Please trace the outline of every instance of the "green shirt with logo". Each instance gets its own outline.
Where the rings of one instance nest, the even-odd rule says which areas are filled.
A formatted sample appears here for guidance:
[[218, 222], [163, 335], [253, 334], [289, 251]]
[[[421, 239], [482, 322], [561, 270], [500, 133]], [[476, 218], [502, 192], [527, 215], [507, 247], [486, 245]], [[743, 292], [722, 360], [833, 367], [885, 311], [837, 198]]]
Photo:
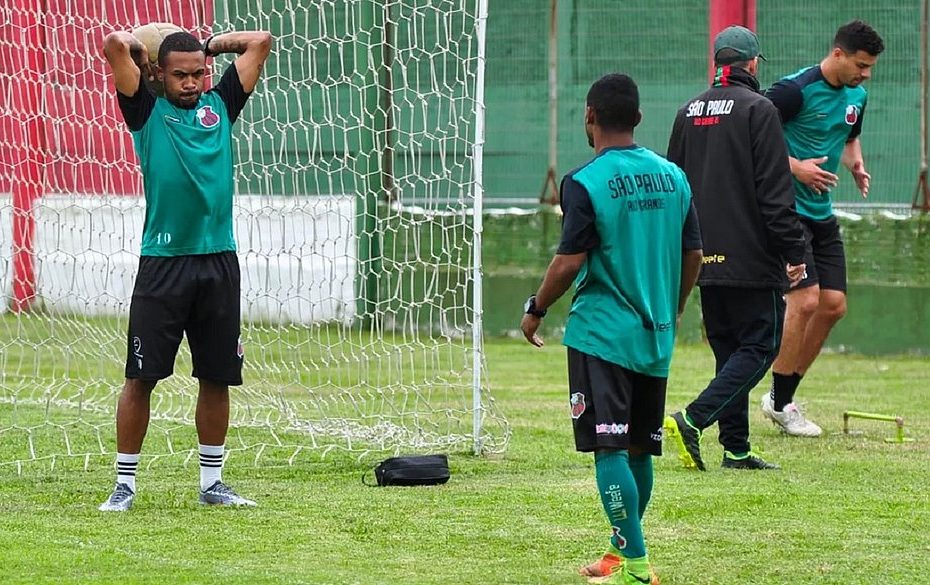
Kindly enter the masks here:
[[[821, 168], [836, 174], [846, 144], [860, 135], [867, 101], [867, 92], [862, 86], [850, 87], [834, 87], [826, 81], [819, 66], [803, 69], [782, 79], [766, 91], [766, 95], [776, 106], [780, 113], [789, 154], [799, 160], [827, 157]], [[833, 215], [830, 191], [818, 194], [795, 178], [796, 207], [799, 214], [815, 220], [826, 220]]]
[[[648, 149], [634, 145], [630, 147], [606, 149], [586, 165], [565, 176], [562, 191], [564, 209], [569, 192], [565, 188], [576, 183], [587, 196], [596, 243], [587, 247], [587, 259], [575, 281], [576, 292], [572, 302], [563, 342], [566, 346], [643, 374], [658, 377], [667, 377], [675, 336], [682, 261], [683, 229], [691, 207], [691, 192], [685, 175], [678, 167]], [[567, 210], [560, 253], [574, 253], [579, 250], [565, 249], [566, 234], [577, 221]]]
[[178, 107], [166, 99], [154, 96], [141, 80], [136, 94], [130, 97], [119, 95], [120, 106], [131, 132], [142, 173], [146, 207], [140, 255], [165, 257], [216, 253], [236, 250], [233, 228], [232, 201], [234, 190], [232, 141], [232, 126], [248, 96], [242, 88], [235, 66], [231, 65], [215, 88], [202, 94], [196, 105], [190, 109]]

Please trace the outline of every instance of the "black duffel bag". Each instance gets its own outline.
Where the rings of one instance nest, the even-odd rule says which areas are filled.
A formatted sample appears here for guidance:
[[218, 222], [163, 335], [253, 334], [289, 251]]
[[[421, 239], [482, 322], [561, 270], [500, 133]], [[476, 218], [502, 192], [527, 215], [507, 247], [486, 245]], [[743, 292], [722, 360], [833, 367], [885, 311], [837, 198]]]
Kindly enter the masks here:
[[446, 483], [451, 478], [446, 454], [392, 457], [381, 462], [375, 467], [374, 473], [378, 486], [402, 486], [437, 485]]

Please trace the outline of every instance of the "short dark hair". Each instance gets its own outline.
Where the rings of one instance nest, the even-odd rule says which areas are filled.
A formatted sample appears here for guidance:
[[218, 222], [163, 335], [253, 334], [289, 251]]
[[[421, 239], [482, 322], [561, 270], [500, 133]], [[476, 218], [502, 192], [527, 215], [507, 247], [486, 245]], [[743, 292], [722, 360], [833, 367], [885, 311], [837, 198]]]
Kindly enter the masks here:
[[884, 49], [883, 40], [875, 30], [869, 25], [861, 20], [854, 20], [845, 24], [838, 29], [834, 39], [834, 46], [838, 47], [848, 54], [853, 54], [861, 50], [873, 56], [878, 56]]
[[158, 55], [158, 64], [163, 67], [165, 63], [167, 56], [170, 52], [203, 52], [203, 47], [199, 40], [190, 33], [183, 31], [179, 31], [166, 36], [163, 40], [159, 48]]
[[587, 95], [586, 104], [594, 111], [597, 125], [606, 130], [617, 131], [625, 131], [632, 130], [638, 122], [639, 104], [640, 104], [638, 87], [632, 78], [624, 74], [615, 73], [606, 75], [592, 85]]

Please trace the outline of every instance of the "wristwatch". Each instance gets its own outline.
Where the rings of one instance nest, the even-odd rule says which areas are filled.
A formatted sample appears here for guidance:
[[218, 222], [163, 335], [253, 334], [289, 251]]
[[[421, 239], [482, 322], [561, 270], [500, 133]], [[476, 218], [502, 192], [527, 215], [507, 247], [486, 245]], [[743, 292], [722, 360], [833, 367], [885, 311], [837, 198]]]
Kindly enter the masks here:
[[536, 303], [536, 299], [535, 295], [531, 295], [525, 303], [524, 308], [526, 314], [532, 315], [539, 318], [542, 318], [546, 316], [547, 312], [546, 310], [542, 310], [537, 308]]
[[204, 41], [202, 46], [205, 57], [210, 57], [217, 56], [210, 52], [209, 45], [216, 35], [212, 34]]

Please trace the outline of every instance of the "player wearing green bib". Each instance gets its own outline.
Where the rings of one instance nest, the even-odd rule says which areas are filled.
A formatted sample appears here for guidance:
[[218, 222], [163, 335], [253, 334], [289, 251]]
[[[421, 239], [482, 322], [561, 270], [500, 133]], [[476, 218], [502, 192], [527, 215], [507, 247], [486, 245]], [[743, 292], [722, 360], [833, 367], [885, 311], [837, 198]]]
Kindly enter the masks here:
[[787, 304], [781, 348], [773, 366], [773, 386], [762, 398], [762, 412], [788, 435], [817, 438], [823, 430], [804, 416], [794, 401], [794, 394], [802, 378], [814, 362], [831, 330], [846, 313], [846, 268], [845, 253], [838, 223], [833, 213], [830, 191], [838, 183], [836, 172], [841, 163], [850, 171], [862, 196], [867, 197], [871, 177], [866, 171], [859, 138], [867, 104], [867, 94], [862, 84], [871, 77], [871, 71], [884, 47], [882, 39], [868, 24], [857, 20], [841, 26], [835, 36], [833, 49], [818, 65], [803, 69], [778, 81], [766, 94], [779, 111], [789, 153], [789, 161], [794, 181], [797, 210], [801, 218], [806, 240], [806, 276], [786, 297]]
[[[224, 505], [256, 505], [228, 488], [221, 476], [229, 412], [229, 385], [240, 385], [243, 353], [240, 337], [240, 278], [232, 220], [233, 174], [232, 127], [254, 88], [271, 47], [271, 35], [264, 32], [227, 33], [210, 38], [203, 44], [188, 32], [176, 32], [165, 37], [158, 50], [157, 67], [152, 71], [141, 42], [127, 32], [112, 32], [105, 40], [104, 51], [113, 73], [120, 109], [132, 135], [143, 178], [146, 207], [139, 267], [130, 307], [124, 387], [117, 407], [117, 481], [111, 496], [100, 507], [100, 511], [125, 511], [131, 508], [136, 491], [135, 474], [149, 418], [151, 393], [158, 381], [171, 375], [180, 341], [186, 333], [193, 360], [193, 376], [199, 379], [199, 394], [195, 419], [200, 446], [200, 503]], [[212, 90], [204, 92], [205, 57], [223, 53], [240, 54]], [[154, 73], [164, 85], [164, 97], [156, 97], [144, 79]]]
[[701, 265], [701, 238], [688, 182], [680, 168], [634, 142], [633, 129], [640, 121], [638, 88], [627, 75], [611, 74], [594, 83], [588, 93], [585, 120], [590, 145], [595, 148], [596, 158], [564, 176], [560, 189], [563, 218], [561, 242], [537, 293], [527, 301], [521, 328], [527, 340], [538, 347], [543, 343], [536, 333], [546, 310], [575, 283], [575, 292], [563, 340], [568, 349], [569, 401], [577, 451], [595, 453], [596, 479], [602, 503], [611, 526], [610, 546], [600, 560], [580, 569], [586, 577], [606, 578], [605, 583], [629, 584], [658, 582], [650, 570], [641, 524], [653, 485], [652, 455], [661, 455], [666, 383], [678, 321]]

